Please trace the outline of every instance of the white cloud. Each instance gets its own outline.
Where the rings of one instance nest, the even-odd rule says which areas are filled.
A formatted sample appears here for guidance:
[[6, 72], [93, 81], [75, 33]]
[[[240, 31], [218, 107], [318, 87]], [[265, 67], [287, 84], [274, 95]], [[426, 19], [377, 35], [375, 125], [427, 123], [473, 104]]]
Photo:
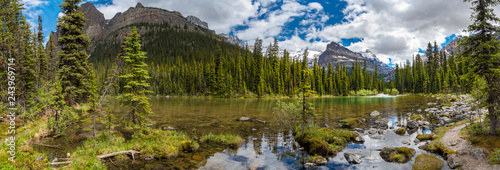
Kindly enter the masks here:
[[[219, 0], [215, 1], [209, 0], [112, 0], [111, 5], [97, 5], [97, 9], [103, 13], [106, 19], [110, 19], [117, 13], [126, 11], [128, 8], [133, 7], [140, 1], [144, 6], [163, 8], [168, 10], [181, 12], [184, 16], [193, 15], [210, 24], [209, 27], [219, 33], [226, 33], [230, 32], [231, 27], [244, 23], [251, 17], [253, 17], [257, 15], [260, 3], [254, 3], [250, 0]], [[270, 0], [269, 3], [273, 2]]]
[[445, 37], [454, 34], [460, 34], [471, 22], [469, 18], [471, 12], [470, 5], [461, 1], [446, 1], [424, 0], [413, 1], [405, 0], [346, 0], [348, 4], [343, 12], [347, 21], [336, 25], [326, 26], [319, 34], [319, 38], [334, 41], [343, 38], [362, 38], [363, 40], [359, 42], [351, 44], [348, 48], [354, 51], [360, 51], [369, 49], [384, 61], [389, 62], [388, 58], [392, 58], [396, 62], [401, 62], [412, 57], [419, 48], [425, 48], [429, 41], [435, 41], [440, 44], [445, 42]]

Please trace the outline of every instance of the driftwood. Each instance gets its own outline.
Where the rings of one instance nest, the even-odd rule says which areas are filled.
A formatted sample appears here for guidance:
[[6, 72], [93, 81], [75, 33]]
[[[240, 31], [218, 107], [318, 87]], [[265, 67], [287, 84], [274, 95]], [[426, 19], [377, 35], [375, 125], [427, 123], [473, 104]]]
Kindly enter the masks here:
[[49, 145], [37, 143], [34, 143], [34, 145], [37, 145], [51, 148], [55, 148], [60, 149], [60, 146], [58, 145]]
[[64, 161], [70, 161], [72, 159], [70, 158], [57, 158], [57, 160]]
[[66, 164], [70, 164], [73, 162], [71, 161], [66, 161], [64, 162], [53, 162], [49, 164], [52, 165], [59, 165]]
[[138, 154], [140, 153], [139, 151], [131, 150], [126, 150], [128, 151], [123, 151], [111, 153], [103, 155], [96, 156], [98, 157], [96, 158], [103, 159], [107, 158], [112, 157], [123, 154], [131, 154], [134, 161], [135, 159], [134, 154]]

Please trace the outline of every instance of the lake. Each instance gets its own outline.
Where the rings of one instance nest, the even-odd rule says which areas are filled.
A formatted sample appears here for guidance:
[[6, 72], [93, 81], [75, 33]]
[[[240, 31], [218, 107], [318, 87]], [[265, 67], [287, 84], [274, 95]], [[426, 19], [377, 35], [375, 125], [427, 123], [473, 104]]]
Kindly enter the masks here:
[[[299, 150], [293, 146], [293, 136], [287, 132], [282, 131], [273, 113], [278, 99], [223, 99], [201, 98], [158, 97], [151, 97], [151, 104], [154, 114], [149, 117], [156, 128], [164, 128], [171, 127], [193, 136], [194, 128], [197, 135], [212, 133], [216, 134], [227, 133], [237, 134], [246, 139], [243, 145], [236, 150], [220, 148], [210, 148], [202, 149], [194, 153], [182, 153], [177, 158], [163, 162], [158, 161], [153, 165], [148, 165], [149, 169], [156, 166], [170, 169], [175, 168], [184, 169], [188, 168], [211, 169], [301, 169], [309, 155]], [[365, 118], [367, 121], [361, 126], [368, 129], [376, 119], [389, 118], [389, 126], [398, 129], [394, 122], [405, 119], [409, 112], [416, 113], [418, 109], [424, 110], [429, 102], [438, 102], [435, 98], [413, 95], [392, 97], [386, 96], [364, 97], [323, 97], [310, 99], [316, 110], [315, 123], [321, 126], [339, 127], [339, 120], [347, 118]], [[354, 165], [349, 164], [343, 156], [343, 152], [350, 152], [361, 153], [367, 157], [372, 156], [380, 158], [378, 149], [388, 146], [406, 146], [416, 149], [417, 154], [428, 152], [418, 149], [415, 143], [411, 142], [411, 146], [403, 145], [401, 141], [407, 139], [413, 141], [418, 133], [423, 133], [424, 129], [419, 129], [416, 133], [399, 136], [389, 129], [384, 135], [387, 140], [372, 139], [366, 135], [362, 135], [366, 141], [362, 144], [349, 144], [344, 151], [340, 152], [334, 157], [330, 157], [328, 164], [316, 168], [321, 169], [411, 169], [415, 156], [410, 162], [403, 164], [385, 162], [381, 159], [369, 161], [365, 158], [363, 163]], [[114, 114], [121, 118], [125, 116], [119, 105], [115, 103], [113, 107]], [[254, 121], [237, 121], [241, 117], [248, 117], [265, 121], [266, 123]], [[383, 114], [377, 117], [371, 117], [370, 113], [375, 110]], [[284, 102], [293, 102], [295, 99], [279, 99]], [[445, 162], [444, 170], [448, 168]]]

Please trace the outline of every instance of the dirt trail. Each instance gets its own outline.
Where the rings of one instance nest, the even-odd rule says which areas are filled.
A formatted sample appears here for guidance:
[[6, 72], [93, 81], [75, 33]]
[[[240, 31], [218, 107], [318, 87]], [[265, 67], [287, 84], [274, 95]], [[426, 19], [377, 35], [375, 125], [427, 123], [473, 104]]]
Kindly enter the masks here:
[[[459, 136], [460, 130], [468, 125], [468, 123], [453, 128], [448, 130], [445, 134], [441, 141], [443, 144], [457, 152], [457, 156], [463, 161], [463, 165], [460, 169], [469, 170], [493, 170], [500, 169], [500, 166], [496, 165], [492, 165], [488, 163], [489, 155], [486, 155], [486, 158], [479, 159], [479, 160], [474, 157], [469, 152], [476, 147], [472, 146], [465, 138]], [[457, 145], [451, 146], [452, 143], [456, 143]]]

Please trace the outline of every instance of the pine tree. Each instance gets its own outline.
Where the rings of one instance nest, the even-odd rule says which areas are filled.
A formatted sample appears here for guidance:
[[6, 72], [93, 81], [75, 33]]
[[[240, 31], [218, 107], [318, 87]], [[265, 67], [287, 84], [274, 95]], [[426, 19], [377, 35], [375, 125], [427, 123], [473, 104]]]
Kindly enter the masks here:
[[308, 74], [310, 74], [308, 70], [302, 70], [302, 76], [304, 79], [303, 78], [301, 83], [302, 103], [302, 110], [301, 114], [302, 128], [302, 134], [301, 138], [304, 138], [304, 131], [309, 119], [314, 116], [314, 108], [311, 102], [308, 101], [308, 99], [315, 92], [311, 90], [311, 86], [308, 79], [309, 79], [310, 75]]
[[58, 24], [57, 26], [61, 33], [61, 36], [58, 41], [59, 46], [61, 46], [61, 51], [58, 52], [59, 64], [57, 74], [57, 78], [61, 83], [62, 88], [66, 103], [69, 106], [81, 102], [86, 102], [90, 93], [91, 85], [90, 81], [92, 75], [89, 73], [90, 67], [87, 60], [88, 56], [86, 51], [90, 44], [90, 41], [87, 35], [82, 33], [85, 22], [84, 14], [80, 9], [79, 3], [81, 3], [81, 0], [65, 0], [61, 6], [62, 12], [64, 16], [58, 19]]
[[222, 51], [219, 45], [217, 45], [216, 50], [215, 66], [216, 82], [216, 91], [217, 95], [222, 96], [223, 96], [226, 90], [225, 75], [223, 69], [223, 62], [222, 60], [223, 56]]
[[48, 80], [48, 67], [47, 58], [45, 50], [43, 46], [43, 40], [44, 38], [43, 33], [42, 20], [41, 16], [38, 16], [38, 31], [36, 39], [37, 45], [36, 55], [37, 57], [37, 82], [39, 87], [41, 83], [42, 83]]
[[124, 51], [126, 51], [125, 55], [121, 57], [125, 60], [124, 71], [119, 77], [127, 83], [124, 87], [123, 92], [118, 98], [121, 104], [126, 107], [132, 119], [132, 123], [135, 125], [145, 125], [146, 116], [152, 113], [149, 102], [149, 98], [145, 94], [152, 92], [147, 89], [151, 86], [145, 81], [150, 78], [147, 71], [143, 68], [147, 67], [147, 65], [143, 60], [147, 58], [145, 52], [141, 51], [142, 46], [139, 39], [139, 35], [135, 26], [125, 39], [125, 47]]

